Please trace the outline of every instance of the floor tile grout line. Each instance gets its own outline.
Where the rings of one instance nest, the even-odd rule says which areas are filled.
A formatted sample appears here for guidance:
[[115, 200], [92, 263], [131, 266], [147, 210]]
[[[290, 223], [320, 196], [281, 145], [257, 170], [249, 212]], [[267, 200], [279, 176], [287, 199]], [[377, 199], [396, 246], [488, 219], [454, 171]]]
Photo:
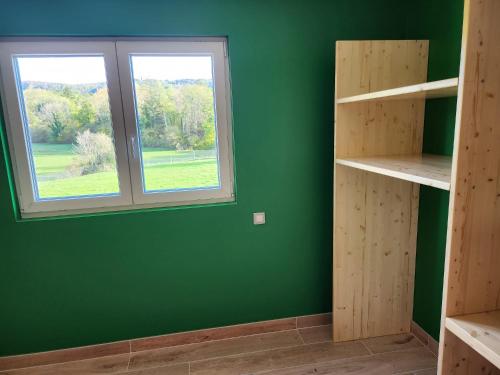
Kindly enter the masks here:
[[[391, 353], [402, 352], [413, 350], [419, 348], [411, 348], [407, 349], [401, 350], [364, 355], [341, 358], [333, 360], [329, 360], [309, 363], [305, 363], [300, 365], [278, 368], [259, 371], [255, 371], [250, 373], [243, 373], [243, 375], [265, 375], [266, 373], [278, 370], [284, 370], [302, 367], [305, 366], [316, 365], [339, 362], [340, 364], [342, 361], [347, 362], [352, 360], [363, 359], [367, 359], [373, 357], [379, 357], [387, 353]], [[418, 370], [411, 370], [410, 373], [406, 372], [399, 372], [391, 375], [401, 375], [410, 374], [414, 371], [422, 371], [436, 368], [434, 365], [433, 367], [417, 369]]]
[[326, 323], [328, 324], [311, 325], [313, 326], [298, 327], [297, 329], [309, 329], [321, 327], [330, 326], [333, 324], [331, 323]]
[[409, 371], [393, 373], [392, 375], [407, 375], [414, 374], [416, 373], [418, 375], [418, 373], [424, 371], [428, 370], [432, 370], [436, 369], [436, 366], [432, 366], [434, 367], [423, 368]]
[[95, 357], [76, 360], [61, 362], [52, 363], [40, 365], [25, 367], [9, 369], [0, 370], [0, 375], [9, 374], [9, 372], [14, 372], [22, 370], [26, 370], [40, 368], [46, 368], [52, 366], [57, 366], [64, 365], [77, 362], [84, 362], [103, 359], [111, 357], [128, 355], [130, 359], [130, 353], [127, 353], [123, 352], [125, 353], [120, 353], [116, 354], [106, 355]]
[[[375, 356], [383, 354], [387, 354], [403, 352], [419, 349], [426, 349], [432, 353], [430, 354], [433, 354], [431, 350], [426, 346], [422, 344], [421, 346], [412, 347], [406, 348], [400, 348], [398, 349], [385, 351], [376, 353], [371, 350], [367, 346], [364, 342], [362, 342], [363, 339], [359, 340], [353, 340], [356, 342], [360, 341], [368, 350], [373, 355]], [[436, 357], [435, 355], [432, 356]]]
[[[132, 355], [133, 354], [149, 351], [154, 351], [172, 348], [176, 348], [185, 347], [191, 345], [196, 345], [215, 342], [232, 340], [237, 339], [256, 336], [261, 335], [267, 335], [280, 333], [296, 331], [298, 332], [300, 329], [295, 328], [291, 329], [275, 331], [258, 333], [246, 335], [237, 336], [225, 338], [211, 340], [185, 344], [168, 346], [161, 347], [149, 349], [145, 349], [137, 351], [131, 351]], [[321, 326], [314, 326], [317, 327], [323, 327]], [[309, 328], [314, 328], [313, 326]], [[310, 344], [317, 343], [315, 342]], [[303, 329], [305, 328], [300, 328]], [[329, 340], [325, 341], [326, 342]]]
[[[247, 355], [280, 350], [300, 347], [305, 346], [309, 346], [327, 343], [327, 342], [334, 343], [331, 341], [326, 341], [324, 342], [318, 342], [301, 344], [284, 346], [272, 348], [243, 352], [234, 354], [224, 355], [206, 358], [168, 364], [164, 364], [156, 366], [140, 367], [132, 369], [133, 371], [154, 369], [164, 367], [189, 363], [190, 368], [192, 364], [196, 364], [200, 362], [215, 360], [226, 358], [233, 358]], [[345, 359], [355, 358], [359, 357], [363, 357], [367, 355], [362, 355], [360, 356], [346, 357]], [[342, 357], [337, 360], [343, 359]]]
[[368, 359], [374, 355], [363, 355], [341, 358], [330, 360], [320, 361], [308, 363], [304, 363], [299, 365], [282, 367], [251, 372], [252, 373], [244, 373], [241, 375], [264, 375], [267, 373], [276, 371], [287, 370], [298, 368], [306, 366], [319, 365], [323, 365], [323, 364], [339, 362], [339, 363], [343, 362], [347, 362], [351, 360], [364, 359]]
[[375, 355], [375, 354], [368, 346], [364, 341], [365, 340], [360, 340], [361, 343], [366, 350], [367, 348], [367, 350], [371, 355]]
[[[327, 343], [333, 341], [330, 340], [322, 342], [314, 342], [297, 345], [290, 345], [257, 350], [222, 356], [211, 357], [192, 361], [165, 364], [158, 366], [146, 367], [134, 369], [130, 369], [130, 363], [133, 352], [129, 352], [128, 362], [126, 371], [132, 371], [150, 369], [173, 366], [175, 365], [188, 364], [189, 373], [191, 370], [191, 363], [195, 363], [225, 358], [230, 358], [248, 355], [261, 352], [269, 352], [303, 346], [309, 346]], [[423, 346], [401, 349], [379, 353], [373, 353], [362, 340], [355, 340], [352, 342], [359, 341], [363, 347], [365, 347], [370, 354], [366, 355], [356, 355], [351, 357], [341, 358], [335, 360], [348, 360], [358, 358], [367, 357], [375, 355], [376, 356], [387, 353], [399, 352], [413, 350], [423, 347], [434, 357], [436, 357], [429, 347], [417, 340]], [[28, 368], [55, 366], [73, 362], [82, 362], [109, 357], [110, 355], [103, 356], [74, 361], [69, 361], [38, 366], [31, 366]], [[304, 341], [298, 330], [295, 330], [298, 336]], [[307, 363], [297, 366], [302, 366], [314, 364], [315, 363]], [[326, 361], [314, 362], [317, 363], [332, 362], [327, 360]], [[117, 356], [126, 354], [128, 353], [121, 353], [119, 354], [114, 354]], [[148, 351], [153, 352], [159, 349], [146, 350]], [[214, 341], [223, 341], [228, 339], [222, 339], [220, 340], [211, 340]], [[278, 331], [276, 332], [268, 332], [271, 333], [278, 333], [284, 331]], [[131, 342], [129, 342], [129, 348], [131, 351]], [[421, 369], [417, 371], [422, 371], [427, 369]], [[239, 336], [243, 338], [247, 336]], [[270, 370], [262, 370], [265, 371], [272, 371]]]
[[133, 371], [142, 370], [146, 370], [177, 365], [189, 363], [189, 366], [196, 363], [205, 361], [216, 360], [224, 358], [231, 358], [245, 355], [250, 354], [254, 354], [263, 352], [283, 349], [287, 349], [304, 346], [302, 343], [298, 345], [292, 345], [272, 348], [253, 351], [244, 352], [235, 354], [223, 355], [212, 357], [201, 359], [190, 360], [183, 362], [179, 362], [168, 364], [164, 364], [157, 366], [140, 367], [132, 369]]
[[[224, 330], [229, 329], [243, 327], [251, 326], [255, 324], [272, 322], [276, 322], [284, 320], [294, 320], [295, 322], [294, 324], [295, 328], [279, 330], [267, 332], [261, 332], [264, 333], [268, 333], [284, 331], [295, 329], [297, 326], [297, 321], [298, 317], [290, 317], [286, 318], [282, 318], [274, 319], [266, 321], [255, 322], [243, 323], [233, 325], [217, 327], [201, 329], [181, 332], [176, 332], [168, 334], [163, 334], [133, 339], [129, 340], [132, 342], [136, 342], [146, 340], [156, 339], [158, 338], [176, 335], [192, 334], [199, 333], [206, 331]], [[241, 336], [247, 336], [246, 334]], [[213, 339], [208, 341], [214, 341]], [[237, 337], [242, 337], [240, 336], [234, 336]], [[320, 313], [316, 315], [321, 315]], [[149, 350], [148, 348], [144, 350]]]
[[[287, 349], [300, 347], [307, 346], [317, 345], [327, 343], [325, 342], [321, 343], [309, 343], [298, 345], [289, 346], [276, 348], [267, 349], [263, 350], [247, 352], [236, 354], [211, 358], [196, 360], [191, 361], [191, 363], [197, 363], [207, 361], [224, 358], [231, 358], [248, 355], [249, 354], [254, 354], [258, 353], [275, 351], [283, 349]], [[367, 355], [357, 355], [343, 358], [339, 358], [336, 360], [343, 360], [343, 359], [347, 360], [353, 358], [368, 357], [373, 355], [369, 354]], [[317, 363], [323, 363], [322, 361], [320, 362], [314, 362]], [[334, 344], [333, 342], [330, 343]]]
[[[429, 345], [428, 344], [428, 342], [427, 343], [423, 343], [425, 342], [423, 341], [414, 333], [410, 331], [411, 334], [420, 342], [425, 346]], [[428, 337], [427, 340], [428, 341]]]
[[127, 372], [129, 371], [131, 359], [132, 357], [132, 344], [130, 340], [129, 341], [129, 356], [127, 366]]
[[[427, 337], [427, 343], [424, 343], [417, 335], [412, 332], [410, 332], [417, 340], [418, 341], [433, 354], [434, 357], [438, 358], [438, 354], [437, 356], [430, 347], [429, 343], [431, 339], [432, 340], [436, 341], [433, 337], [428, 334], [429, 333], [424, 332]], [[439, 346], [439, 342], [437, 342], [438, 347]]]
[[231, 337], [211, 340], [197, 342], [178, 345], [167, 346], [141, 350], [137, 351], [132, 351], [133, 354], [148, 351], [153, 351], [166, 349], [171, 348], [177, 348], [184, 347], [192, 345], [197, 345], [201, 344], [217, 342], [221, 341], [225, 341], [244, 338], [248, 337], [252, 337], [260, 335], [267, 335], [280, 333], [296, 331], [296, 327], [291, 329], [281, 330], [268, 332], [256, 333], [245, 335]]
[[[209, 328], [205, 328], [182, 332], [176, 332], [168, 334], [161, 334], [152, 336], [130, 339], [87, 345], [75, 347], [59, 349], [33, 353], [28, 353], [2, 357], [0, 359], [12, 357], [13, 358], [29, 356], [35, 356], [39, 354], [48, 354], [58, 352], [77, 350], [102, 346], [109, 346], [126, 342], [128, 342], [131, 349], [132, 343], [137, 341], [153, 339], [165, 336], [187, 334], [212, 330], [249, 326], [256, 324], [278, 322], [293, 319], [295, 328], [272, 331], [246, 335], [236, 336], [227, 338], [233, 338], [251, 336], [259, 334], [273, 333], [298, 329], [298, 318], [313, 317], [330, 314], [332, 313], [316, 313], [318, 314], [305, 315], [290, 317], [286, 317], [255, 322], [241, 323], [233, 325]], [[1, 369], [0, 372], [9, 371], [34, 367], [71, 362], [90, 359], [100, 358], [104, 356], [90, 358], [78, 359], [71, 361], [49, 363], [49, 364], [29, 366], [9, 369]], [[107, 356], [124, 354], [126, 353], [116, 353], [105, 355]], [[217, 339], [215, 340], [202, 341], [205, 342], [224, 340], [222, 339]], [[153, 349], [143, 349], [145, 350], [133, 351], [138, 352]], [[310, 327], [301, 327], [304, 328], [311, 328], [317, 326], [312, 326]], [[321, 324], [319, 326], [328, 325], [326, 324]], [[185, 346], [190, 344], [181, 344]], [[177, 347], [181, 345], [173, 345]]]
[[306, 344], [304, 339], [302, 335], [303, 334], [301, 334], [299, 329], [295, 330], [297, 331], [297, 335], [298, 335], [303, 345], [305, 345]]
[[[413, 350], [411, 349], [425, 348], [433, 354], [431, 349], [426, 345], [421, 342], [414, 334], [410, 333], [413, 337], [414, 336], [421, 345], [421, 346], [407, 348], [403, 348], [376, 353], [373, 352], [374, 355], [382, 354], [387, 353], [392, 353], [404, 351]], [[364, 345], [365, 345], [370, 352], [372, 352], [372, 349], [371, 351], [363, 341], [368, 339], [360, 339], [358, 340], [353, 340], [355, 341], [359, 341]], [[383, 337], [385, 336], [381, 336], [379, 337]]]
[[[176, 347], [176, 348], [199, 344], [222, 341], [255, 336], [260, 335], [265, 335], [285, 332], [298, 331], [301, 329], [305, 329], [326, 326], [330, 324], [322, 325], [308, 327], [287, 329], [265, 332], [255, 333], [247, 335], [242, 335], [218, 339], [175, 345], [166, 346], [149, 349], [137, 350], [133, 351], [132, 348], [133, 341], [141, 339], [134, 339], [118, 341], [117, 343], [126, 342], [129, 344], [129, 350], [128, 352], [109, 354], [94, 357], [57, 362], [21, 367], [17, 367], [9, 369], [4, 369], [0, 370], [0, 375], [5, 371], [12, 371], [52, 365], [60, 365], [66, 363], [98, 359], [111, 356], [126, 354], [130, 354], [130, 355], [147, 351], [153, 351]], [[61, 349], [54, 350], [53, 352], [61, 350], [68, 350], [79, 349], [80, 347], [77, 348]], [[298, 327], [297, 322], [298, 317], [295, 317], [295, 327]], [[82, 348], [91, 347], [95, 345], [92, 345], [81, 347]], [[98, 344], [94, 346], [105, 345], [109, 345], [105, 343], [106, 344]], [[50, 352], [40, 352], [43, 353], [51, 353]], [[31, 354], [23, 354], [27, 356]], [[299, 332], [299, 336], [302, 338]], [[157, 335], [152, 337], [158, 337]]]
[[[267, 335], [286, 332], [299, 331], [296, 329], [290, 329], [288, 330], [284, 330], [240, 336], [228, 338], [205, 341], [197, 343], [170, 346], [153, 349], [147, 349], [139, 351], [132, 351], [132, 340], [129, 340], [129, 353], [125, 352], [116, 354], [111, 354], [89, 358], [60, 362], [51, 363], [11, 369], [0, 370], [0, 375], [1, 375], [6, 371], [10, 371], [21, 370], [39, 367], [62, 365], [75, 362], [87, 361], [105, 358], [107, 357], [129, 354], [129, 360], [127, 369], [129, 369], [130, 362], [133, 355], [145, 352], [153, 352], [171, 348], [177, 348], [200, 344], [217, 342], [260, 335]], [[234, 355], [240, 355], [248, 353], [253, 353], [270, 350], [289, 348], [297, 346], [319, 344], [316, 342], [312, 343], [295, 345], [288, 345], [286, 346], [260, 350], [241, 353]], [[204, 360], [214, 359], [217, 358], [221, 358], [221, 356], [205, 358]], [[301, 338], [300, 333], [296, 332], [300, 339]], [[155, 366], [150, 368], [164, 367], [162, 366]], [[186, 362], [178, 362], [181, 363], [188, 363]], [[200, 359], [195, 361], [201, 361]]]
[[438, 355], [435, 354], [430, 347], [426, 346], [424, 347], [436, 358], [438, 358]]
[[[86, 361], [100, 359], [114, 356], [118, 356], [127, 354], [131, 354], [129, 345], [129, 351], [127, 352], [108, 354], [86, 358], [70, 360], [59, 362], [31, 365], [32, 366], [18, 367], [12, 368], [0, 369], [0, 375], [7, 373], [10, 371], [25, 370], [38, 367], [61, 365], [74, 362]], [[130, 340], [125, 340], [128, 341]], [[46, 352], [41, 352], [44, 353]]]

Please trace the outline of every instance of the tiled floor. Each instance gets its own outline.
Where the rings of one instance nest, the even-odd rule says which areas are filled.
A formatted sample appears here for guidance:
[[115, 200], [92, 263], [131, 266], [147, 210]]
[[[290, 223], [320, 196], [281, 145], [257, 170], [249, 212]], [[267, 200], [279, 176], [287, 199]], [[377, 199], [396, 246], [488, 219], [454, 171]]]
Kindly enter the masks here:
[[93, 359], [0, 372], [0, 375], [31, 375], [35, 374], [46, 375], [74, 375], [115, 374], [140, 375], [221, 375], [243, 374], [282, 375], [372, 374], [377, 375], [400, 374], [425, 375], [436, 374], [436, 357], [411, 334], [406, 334], [335, 344], [331, 342], [331, 326], [316, 327], [262, 334], [172, 347], [161, 349], [147, 350], [126, 354], [114, 355]]

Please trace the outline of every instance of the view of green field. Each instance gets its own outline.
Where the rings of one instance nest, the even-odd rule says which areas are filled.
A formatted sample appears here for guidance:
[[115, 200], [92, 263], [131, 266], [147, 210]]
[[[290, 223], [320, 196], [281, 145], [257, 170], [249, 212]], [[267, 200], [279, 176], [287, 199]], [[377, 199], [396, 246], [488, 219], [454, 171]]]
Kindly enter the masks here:
[[[73, 144], [33, 144], [32, 148], [40, 198], [52, 198], [70, 196], [102, 194], [111, 194], [119, 192], [118, 181], [114, 170], [100, 172], [84, 175], [74, 176], [70, 172], [76, 156], [73, 151]], [[212, 187], [218, 185], [217, 163], [214, 152], [186, 151], [175, 151], [158, 148], [144, 148], [143, 153], [144, 170], [146, 185], [146, 190], [160, 190], [186, 188]]]
[[[24, 107], [29, 129], [29, 144], [31, 148], [38, 193], [37, 199], [67, 198], [90, 195], [119, 194], [119, 181], [116, 163], [115, 143], [126, 148], [124, 137], [115, 139], [103, 56], [22, 57], [18, 58]], [[138, 117], [137, 122], [139, 141], [141, 149], [143, 182], [139, 185], [145, 192], [184, 189], [195, 189], [219, 186], [217, 161], [212, 62], [210, 57], [135, 56], [132, 60], [134, 79], [134, 95]], [[90, 77], [74, 79], [83, 66], [92, 73]], [[186, 65], [192, 67], [186, 71], [180, 68]], [[123, 168], [129, 168], [125, 160]]]

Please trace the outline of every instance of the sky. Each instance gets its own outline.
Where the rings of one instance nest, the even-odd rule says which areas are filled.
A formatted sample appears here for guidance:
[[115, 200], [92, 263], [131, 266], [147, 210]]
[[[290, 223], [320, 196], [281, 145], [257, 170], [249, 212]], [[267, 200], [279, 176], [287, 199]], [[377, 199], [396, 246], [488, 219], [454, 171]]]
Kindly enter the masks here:
[[[96, 56], [54, 57], [17, 57], [21, 81], [32, 81], [71, 84], [84, 84], [106, 82], [106, 77], [103, 57]], [[132, 56], [133, 71], [135, 79], [155, 79], [166, 80], [189, 79], [212, 79], [212, 64], [210, 56]]]

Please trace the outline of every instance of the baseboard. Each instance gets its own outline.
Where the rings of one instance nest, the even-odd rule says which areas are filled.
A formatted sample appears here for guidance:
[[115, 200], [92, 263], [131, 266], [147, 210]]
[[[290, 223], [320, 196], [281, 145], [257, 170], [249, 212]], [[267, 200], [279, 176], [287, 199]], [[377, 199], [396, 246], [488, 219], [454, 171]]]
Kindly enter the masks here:
[[127, 340], [116, 342], [43, 352], [11, 356], [0, 357], [0, 371], [17, 369], [36, 366], [54, 364], [73, 361], [89, 359], [111, 355], [126, 354], [139, 351], [183, 345], [244, 336], [290, 330], [331, 324], [332, 318], [330, 313], [319, 314], [293, 317], [228, 326], [184, 332]]
[[438, 356], [439, 342], [437, 341], [430, 335], [420, 326], [414, 321], [412, 321], [411, 324], [411, 333], [413, 333], [423, 344], [429, 348], [434, 355]]

